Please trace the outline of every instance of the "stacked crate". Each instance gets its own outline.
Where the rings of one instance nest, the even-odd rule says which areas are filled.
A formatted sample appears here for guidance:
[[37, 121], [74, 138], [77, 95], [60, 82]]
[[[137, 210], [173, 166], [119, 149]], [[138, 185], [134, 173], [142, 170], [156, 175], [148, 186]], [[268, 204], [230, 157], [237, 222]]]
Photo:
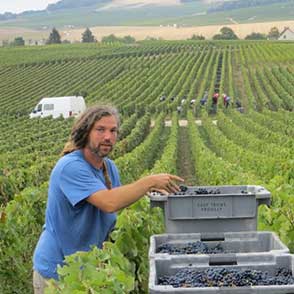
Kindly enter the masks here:
[[[170, 196], [156, 195], [151, 195], [151, 207], [158, 206], [164, 209], [166, 234], [151, 236], [149, 255], [150, 266], [149, 289], [150, 294], [161, 293], [205, 293], [209, 294], [222, 293], [269, 293], [273, 294], [286, 293], [294, 293], [294, 256], [289, 254], [289, 250], [273, 232], [257, 232], [257, 211], [260, 204], [270, 205], [270, 193], [264, 188], [260, 186], [203, 186], [199, 187], [187, 187], [180, 192]], [[254, 285], [262, 279], [269, 285]], [[280, 272], [279, 277], [269, 277], [274, 275]], [[261, 273], [267, 272], [267, 276]]]

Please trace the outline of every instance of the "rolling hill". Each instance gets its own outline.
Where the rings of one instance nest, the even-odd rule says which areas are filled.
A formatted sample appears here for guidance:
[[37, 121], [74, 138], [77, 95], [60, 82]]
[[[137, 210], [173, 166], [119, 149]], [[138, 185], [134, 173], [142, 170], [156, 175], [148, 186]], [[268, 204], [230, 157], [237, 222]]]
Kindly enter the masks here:
[[246, 1], [242, 0], [228, 1], [216, 1], [200, 0], [196, 1], [186, 0], [92, 0], [62, 0], [56, 3], [48, 5], [47, 10], [37, 11], [28, 11], [18, 14], [7, 13], [0, 15], [0, 27], [15, 27], [41, 30], [53, 27], [62, 28], [80, 28], [98, 26], [154, 26], [165, 25], [191, 26], [239, 23], [251, 23], [271, 21], [290, 20], [294, 20], [294, 0], [254, 0]]

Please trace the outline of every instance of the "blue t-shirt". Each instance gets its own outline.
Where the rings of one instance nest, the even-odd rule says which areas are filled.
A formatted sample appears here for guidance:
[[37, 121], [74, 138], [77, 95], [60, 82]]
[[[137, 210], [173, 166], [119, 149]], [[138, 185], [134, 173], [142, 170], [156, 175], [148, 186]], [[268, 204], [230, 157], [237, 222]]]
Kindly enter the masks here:
[[[115, 224], [116, 218], [116, 213], [105, 213], [85, 200], [96, 191], [107, 189], [102, 169], [97, 169], [85, 160], [83, 153], [78, 150], [60, 158], [53, 170], [50, 177], [47, 206], [46, 210], [45, 223], [42, 233], [36, 247], [33, 258], [34, 270], [38, 271], [43, 277], [58, 279], [57, 268], [58, 264], [63, 265], [64, 257], [79, 251], [89, 251], [91, 245], [95, 245], [100, 248]], [[114, 163], [110, 159], [104, 158], [112, 184], [113, 188], [120, 186], [120, 180], [118, 171]]]

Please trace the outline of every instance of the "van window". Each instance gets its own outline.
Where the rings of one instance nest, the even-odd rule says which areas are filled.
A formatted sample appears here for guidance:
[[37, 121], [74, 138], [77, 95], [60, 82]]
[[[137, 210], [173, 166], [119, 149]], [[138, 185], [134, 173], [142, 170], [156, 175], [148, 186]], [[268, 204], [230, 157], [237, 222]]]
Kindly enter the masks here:
[[38, 104], [37, 108], [37, 112], [38, 112], [42, 111], [42, 104]]
[[54, 104], [44, 104], [44, 111], [50, 111], [54, 110]]

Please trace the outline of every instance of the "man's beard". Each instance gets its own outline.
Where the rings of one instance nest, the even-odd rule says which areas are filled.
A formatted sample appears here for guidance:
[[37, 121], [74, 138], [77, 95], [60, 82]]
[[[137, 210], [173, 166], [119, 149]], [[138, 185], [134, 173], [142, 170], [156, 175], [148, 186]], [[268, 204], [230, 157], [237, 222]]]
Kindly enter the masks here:
[[[105, 157], [112, 151], [113, 147], [111, 144], [107, 143], [102, 143], [104, 144], [100, 144], [96, 147], [94, 147], [90, 145], [88, 146], [92, 154], [98, 158], [103, 158]], [[103, 147], [103, 146], [100, 145], [106, 145], [110, 147], [109, 150], [110, 151], [105, 152], [101, 151]]]

